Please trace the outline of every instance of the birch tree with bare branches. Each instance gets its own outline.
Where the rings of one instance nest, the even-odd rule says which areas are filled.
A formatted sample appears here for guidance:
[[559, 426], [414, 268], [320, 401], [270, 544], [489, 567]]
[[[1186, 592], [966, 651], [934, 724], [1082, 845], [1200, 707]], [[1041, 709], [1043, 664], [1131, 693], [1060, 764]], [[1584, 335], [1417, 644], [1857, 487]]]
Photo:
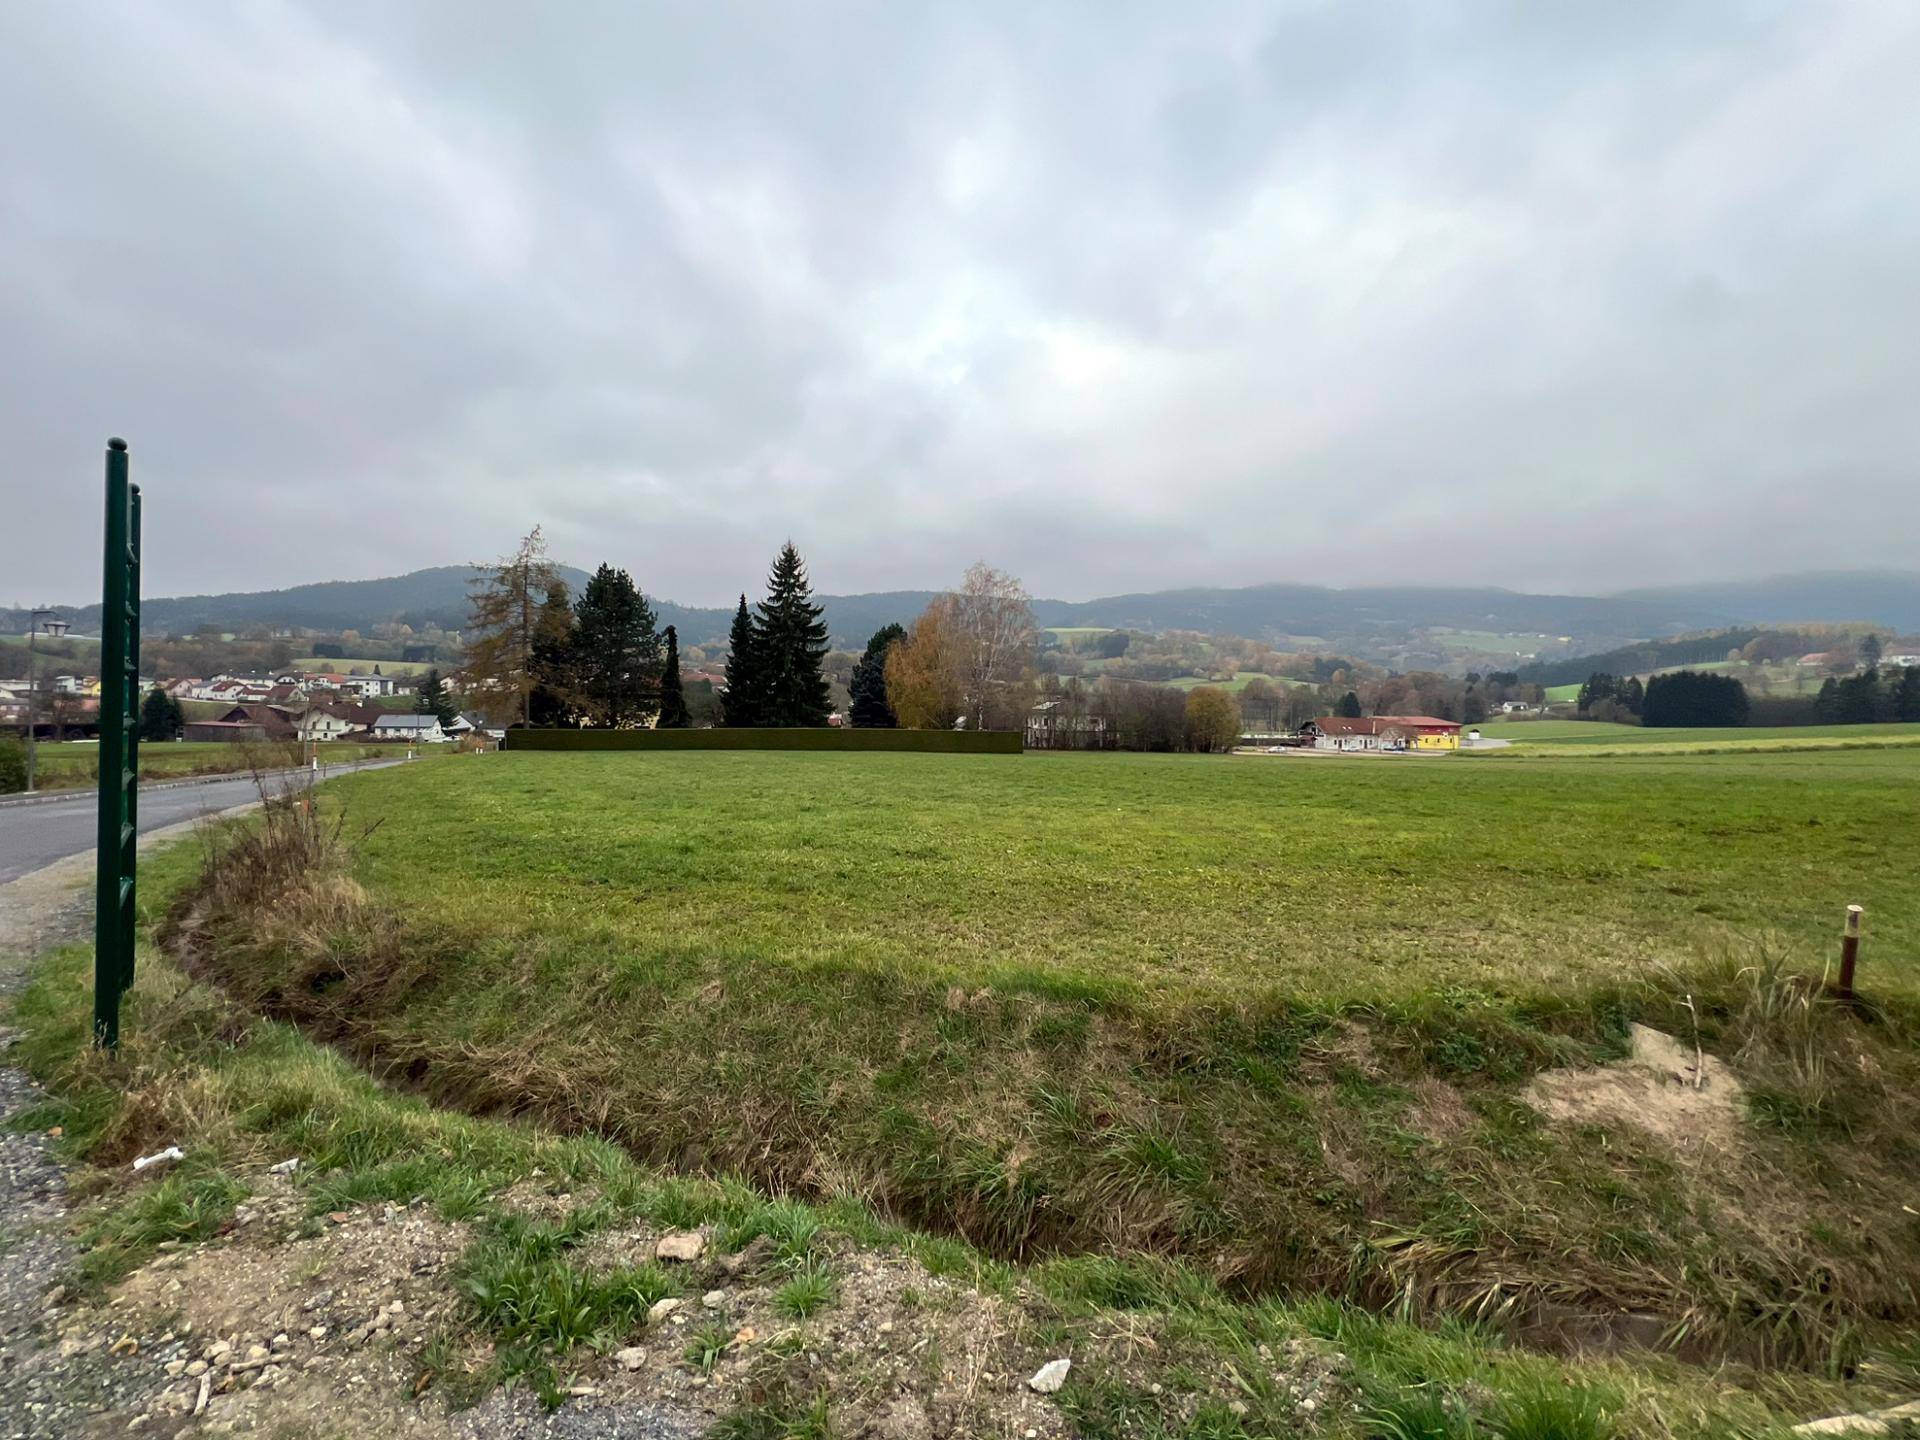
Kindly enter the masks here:
[[1038, 630], [1030, 596], [1018, 579], [978, 561], [968, 569], [954, 598], [953, 623], [961, 641], [959, 670], [965, 690], [970, 729], [1010, 728], [1019, 724], [1030, 692]]

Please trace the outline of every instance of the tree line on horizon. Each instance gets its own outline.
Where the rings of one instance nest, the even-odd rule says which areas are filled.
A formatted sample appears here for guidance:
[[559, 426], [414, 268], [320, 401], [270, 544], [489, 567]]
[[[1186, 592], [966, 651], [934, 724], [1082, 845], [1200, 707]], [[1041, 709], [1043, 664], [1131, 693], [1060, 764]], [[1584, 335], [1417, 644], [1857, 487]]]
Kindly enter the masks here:
[[[472, 595], [465, 685], [470, 698], [497, 717], [520, 725], [683, 728], [691, 724], [673, 626], [660, 630], [649, 601], [627, 572], [603, 563], [576, 597], [561, 578], [537, 526], [510, 555], [485, 570]], [[1030, 694], [1038, 632], [1030, 597], [1014, 578], [980, 563], [969, 569], [957, 591], [937, 597], [910, 626], [889, 625], [874, 634], [853, 670], [846, 722], [861, 727], [1010, 728], [1021, 725]], [[824, 667], [830, 638], [801, 556], [790, 540], [775, 557], [763, 599], [751, 605], [743, 592], [733, 618], [717, 722], [728, 727], [810, 727], [828, 725], [835, 709]]]
[[[970, 567], [953, 590], [936, 595], [910, 624], [891, 623], [875, 631], [851, 668], [844, 723], [859, 727], [1023, 729], [1038, 700], [1077, 736], [1099, 731], [1101, 745], [1139, 750], [1221, 750], [1250, 729], [1269, 733], [1317, 714], [1361, 712], [1360, 686], [1372, 712], [1435, 714], [1475, 723], [1507, 696], [1539, 694], [1511, 672], [1453, 678], [1434, 674], [1380, 675], [1330, 662], [1326, 685], [1286, 685], [1255, 678], [1240, 692], [1207, 684], [1188, 691], [1126, 679], [1081, 680], [1042, 673], [1040, 633], [1031, 597], [1017, 578], [981, 562]], [[672, 626], [657, 634], [651, 605], [625, 572], [603, 565], [577, 598], [560, 578], [537, 527], [512, 554], [490, 569], [474, 591], [467, 666], [468, 697], [502, 718], [533, 726], [690, 725]], [[824, 670], [830, 637], [798, 551], [790, 542], [776, 555], [763, 601], [737, 600], [713, 723], [728, 726], [817, 726], [830, 723], [834, 701]]]
[[[531, 727], [686, 728], [691, 725], [675, 626], [660, 627], [651, 603], [627, 571], [602, 562], [576, 596], [547, 554], [542, 530], [535, 526], [513, 553], [485, 571], [473, 589], [465, 680], [468, 694], [498, 719]], [[736, 626], [743, 684], [735, 707], [736, 723], [825, 724], [830, 700], [819, 662], [825, 653], [824, 633], [799, 554], [789, 541], [776, 557], [767, 598], [750, 617], [743, 593]], [[749, 693], [758, 720], [744, 721]]]
[[1575, 708], [1583, 718], [1659, 727], [1741, 726], [1749, 724], [1787, 726], [1920, 721], [1920, 667], [1901, 665], [1881, 671], [1882, 641], [1870, 632], [1857, 643], [1859, 670], [1844, 676], [1827, 675], [1815, 697], [1752, 697], [1738, 677], [1704, 671], [1684, 670], [1654, 674], [1643, 684], [1637, 676], [1620, 676], [1598, 671], [1590, 674], [1579, 690]]

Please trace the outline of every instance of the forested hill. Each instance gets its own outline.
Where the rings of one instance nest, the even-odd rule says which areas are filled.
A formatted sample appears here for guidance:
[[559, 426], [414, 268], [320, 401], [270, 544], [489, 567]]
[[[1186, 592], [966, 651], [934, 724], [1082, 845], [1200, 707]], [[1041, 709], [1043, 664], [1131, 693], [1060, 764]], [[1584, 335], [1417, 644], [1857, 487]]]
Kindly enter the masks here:
[[[1287, 584], [1232, 588], [1207, 587], [1117, 595], [1079, 602], [1042, 599], [1034, 603], [1041, 624], [1234, 634], [1296, 648], [1329, 648], [1363, 656], [1390, 651], [1411, 636], [1438, 629], [1543, 637], [1546, 648], [1592, 652], [1714, 628], [1787, 621], [1871, 621], [1895, 631], [1920, 630], [1920, 575], [1874, 571], [1780, 577], [1770, 581], [1638, 591], [1610, 597], [1532, 594], [1497, 588], [1380, 587], [1345, 589]], [[262, 625], [365, 631], [384, 621], [457, 628], [465, 623], [471, 567], [442, 566], [382, 579], [315, 583], [280, 590], [147, 599], [142, 620], [149, 629], [181, 634], [208, 625], [236, 631]], [[856, 648], [885, 623], [911, 621], [936, 591], [915, 590], [821, 597], [836, 645]], [[655, 598], [660, 621], [678, 626], [684, 644], [709, 644], [725, 639], [731, 607], [690, 607]], [[98, 632], [98, 606], [65, 611], [82, 631]], [[0, 631], [24, 630], [25, 612], [0, 610]], [[585, 583], [584, 571], [560, 567], [571, 585]]]
[[[142, 626], [149, 631], [183, 634], [211, 625], [227, 631], [286, 626], [324, 631], [363, 630], [388, 622], [458, 630], [467, 623], [470, 586], [480, 572], [469, 566], [442, 566], [371, 580], [321, 582], [268, 591], [148, 598], [142, 603]], [[838, 644], [864, 644], [872, 632], [893, 621], [910, 621], [936, 592], [908, 591], [824, 598]], [[674, 624], [686, 644], [714, 643], [725, 639], [732, 616], [731, 608], [690, 607], [650, 596], [661, 625]], [[84, 633], [98, 633], [100, 606], [54, 607]], [[0, 609], [0, 633], [25, 630], [26, 611]], [[589, 578], [586, 571], [561, 564], [559, 574], [577, 592]]]
[[1707, 584], [1623, 592], [1618, 599], [1662, 607], [1695, 608], [1720, 614], [1727, 621], [1763, 625], [1788, 625], [1798, 622], [1864, 622], [1902, 633], [1920, 632], [1920, 573], [1890, 570], [1804, 572], [1752, 581]]
[[1717, 630], [1668, 640], [1639, 642], [1599, 653], [1524, 665], [1517, 671], [1523, 682], [1552, 686], [1583, 682], [1594, 673], [1624, 676], [1647, 673], [1675, 666], [1725, 661], [1730, 650], [1739, 649], [1770, 631], [1746, 627]]

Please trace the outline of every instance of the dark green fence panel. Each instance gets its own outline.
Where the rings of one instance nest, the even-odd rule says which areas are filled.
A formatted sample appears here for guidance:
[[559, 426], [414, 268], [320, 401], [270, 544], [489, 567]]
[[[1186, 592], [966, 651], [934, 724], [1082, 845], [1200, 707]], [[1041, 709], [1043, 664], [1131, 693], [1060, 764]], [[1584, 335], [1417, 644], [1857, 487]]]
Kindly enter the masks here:
[[106, 464], [96, 887], [95, 1041], [108, 1049], [117, 1045], [121, 995], [133, 984], [136, 886], [139, 671], [140, 543], [140, 493], [129, 481], [127, 443], [117, 438], [109, 440]]
[[899, 752], [985, 754], [1020, 754], [1024, 745], [1020, 731], [958, 731], [824, 727], [820, 728], [727, 728], [672, 730], [511, 729], [506, 732], [504, 749], [516, 751], [796, 750], [822, 752]]

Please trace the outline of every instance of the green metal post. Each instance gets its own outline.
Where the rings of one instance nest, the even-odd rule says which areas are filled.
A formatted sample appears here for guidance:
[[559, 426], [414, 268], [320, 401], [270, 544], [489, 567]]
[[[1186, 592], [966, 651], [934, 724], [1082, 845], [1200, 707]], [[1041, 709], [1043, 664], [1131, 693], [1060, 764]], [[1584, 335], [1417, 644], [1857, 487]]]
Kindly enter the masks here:
[[95, 1042], [112, 1049], [118, 1042], [120, 996], [133, 982], [137, 824], [140, 507], [138, 488], [129, 483], [126, 441], [114, 437], [107, 442], [105, 503], [96, 892]]
[[[142, 499], [139, 486], [129, 484], [128, 489], [128, 519], [125, 676], [127, 689], [122, 723], [124, 736], [126, 781], [124, 791], [124, 869], [126, 892], [122, 954], [122, 990], [131, 988], [134, 980], [134, 908], [137, 856], [139, 713], [143, 697], [140, 690], [141, 531]], [[126, 461], [123, 449], [121, 465], [124, 479]]]

